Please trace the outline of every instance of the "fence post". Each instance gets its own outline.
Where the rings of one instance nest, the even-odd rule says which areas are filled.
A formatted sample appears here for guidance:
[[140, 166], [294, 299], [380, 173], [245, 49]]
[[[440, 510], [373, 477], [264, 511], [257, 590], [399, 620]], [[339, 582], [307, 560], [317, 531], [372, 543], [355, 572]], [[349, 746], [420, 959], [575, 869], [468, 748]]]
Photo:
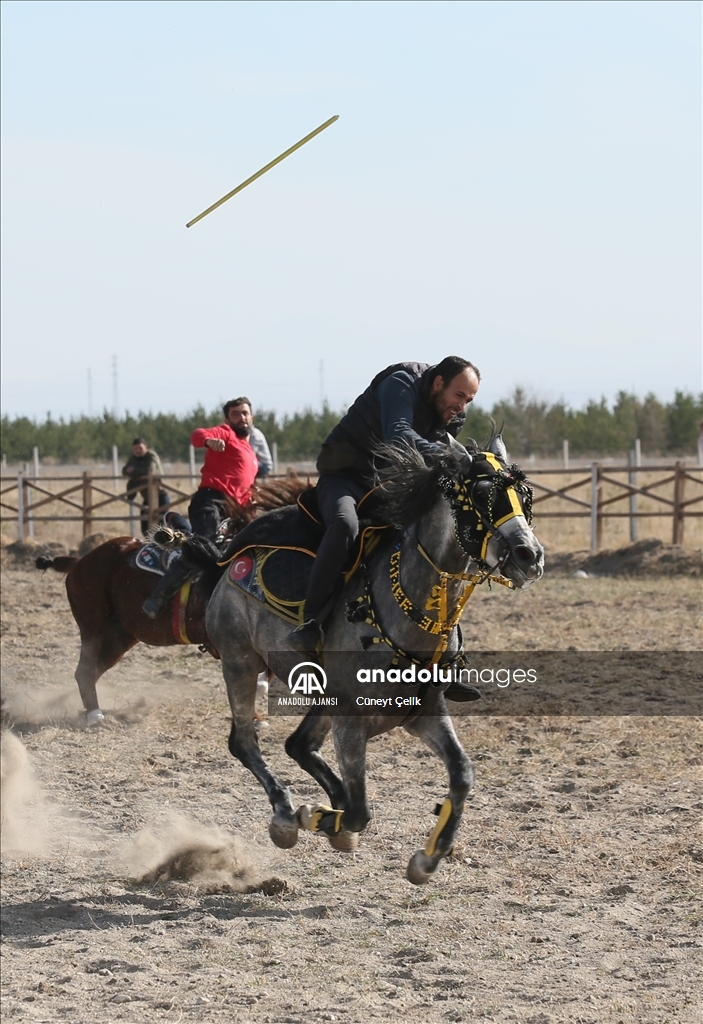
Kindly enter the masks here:
[[599, 550], [602, 538], [602, 520], [601, 511], [602, 489], [600, 485], [600, 475], [601, 467], [599, 463], [593, 461], [591, 469], [591, 514], [590, 518], [591, 526], [591, 531], [590, 554], [596, 554]]
[[85, 471], [83, 474], [82, 497], [83, 501], [83, 538], [89, 536], [92, 532], [92, 473]]
[[684, 517], [683, 506], [685, 483], [686, 479], [685, 470], [685, 466], [683, 462], [677, 461], [675, 465], [674, 495], [673, 518], [673, 544], [682, 544], [684, 533]]
[[17, 503], [18, 513], [17, 511], [18, 541], [24, 541], [24, 483], [22, 471], [19, 471], [17, 477], [17, 493], [18, 491]]
[[130, 500], [129, 503], [129, 525], [130, 535], [133, 537], [137, 537], [137, 520], [136, 505], [134, 501]]
[[569, 443], [568, 439], [563, 439], [563, 468], [568, 471], [569, 468]]
[[32, 496], [30, 480], [31, 476], [29, 464], [25, 463], [24, 467], [23, 488], [23, 504], [25, 511], [25, 519], [27, 526], [27, 532], [29, 537], [35, 537], [35, 527], [33, 510], [31, 506]]
[[272, 472], [274, 476], [277, 476], [279, 472], [278, 459], [278, 446], [277, 442], [272, 442]]
[[[629, 508], [630, 518], [629, 522], [630, 530], [630, 541], [634, 543], [638, 540], [637, 501], [637, 494], [629, 494]], [[637, 455], [639, 454], [635, 448], [628, 453], [628, 464], [633, 468], [638, 466]], [[636, 487], [638, 474], [631, 469], [628, 475], [628, 482], [631, 487]]]
[[149, 528], [156, 524], [159, 519], [159, 492], [161, 485], [161, 478], [155, 475], [150, 471], [148, 477], [147, 489], [148, 509], [148, 517], [147, 524]]
[[39, 452], [38, 447], [34, 445], [33, 450], [34, 478], [34, 479], [38, 479], [40, 475]]
[[190, 475], [191, 489], [195, 489], [196, 483], [196, 474], [195, 451], [194, 445], [190, 444], [189, 447], [189, 457]]
[[113, 478], [115, 485], [117, 485], [119, 478], [119, 459], [118, 448], [116, 445], [112, 445], [112, 452]]

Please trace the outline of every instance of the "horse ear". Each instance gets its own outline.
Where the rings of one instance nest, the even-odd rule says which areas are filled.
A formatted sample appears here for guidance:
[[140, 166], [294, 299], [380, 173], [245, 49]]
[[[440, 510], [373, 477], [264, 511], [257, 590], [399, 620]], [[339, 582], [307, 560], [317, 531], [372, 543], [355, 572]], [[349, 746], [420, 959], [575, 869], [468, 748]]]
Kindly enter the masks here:
[[495, 456], [501, 462], [507, 466], [508, 461], [508, 455], [506, 447], [502, 437], [502, 429], [498, 431], [494, 430], [486, 446], [486, 450]]

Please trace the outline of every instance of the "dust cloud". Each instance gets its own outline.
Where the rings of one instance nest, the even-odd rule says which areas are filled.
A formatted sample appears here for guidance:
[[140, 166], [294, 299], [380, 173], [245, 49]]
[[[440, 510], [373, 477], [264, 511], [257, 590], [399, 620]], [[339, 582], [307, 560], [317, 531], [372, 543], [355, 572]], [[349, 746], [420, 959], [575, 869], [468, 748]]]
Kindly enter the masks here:
[[191, 882], [203, 891], [210, 893], [234, 892], [245, 893], [261, 892], [272, 895], [286, 891], [288, 884], [280, 878], [262, 878], [254, 857], [239, 838], [217, 828], [206, 828], [194, 821], [183, 816], [172, 814], [160, 825], [143, 829], [119, 852], [117, 868], [135, 884], [151, 884], [173, 880]]
[[3, 720], [6, 724], [15, 726], [21, 730], [47, 726], [77, 726], [85, 721], [81, 711], [76, 686], [67, 686], [59, 692], [38, 686], [13, 688], [9, 680], [4, 677], [2, 709]]
[[[21, 730], [34, 730], [48, 726], [82, 729], [87, 727], [86, 718], [79, 699], [77, 687], [73, 684], [57, 692], [36, 685], [31, 689], [20, 686], [14, 689], [5, 682], [2, 709], [4, 722]], [[106, 715], [124, 725], [137, 724], [145, 718], [156, 701], [142, 696], [126, 699], [119, 691], [104, 685], [101, 692], [101, 707]]]
[[0, 790], [1, 812], [0, 847], [3, 857], [21, 856], [28, 854], [39, 855], [46, 852], [48, 845], [43, 807], [45, 800], [35, 777], [27, 751], [21, 741], [9, 730], [3, 729], [0, 738]]
[[3, 859], [9, 860], [30, 857], [65, 857], [68, 851], [78, 843], [86, 854], [92, 842], [85, 825], [59, 804], [48, 800], [38, 780], [27, 750], [21, 740], [7, 728], [3, 728], [0, 737], [0, 798], [1, 810], [0, 849]]

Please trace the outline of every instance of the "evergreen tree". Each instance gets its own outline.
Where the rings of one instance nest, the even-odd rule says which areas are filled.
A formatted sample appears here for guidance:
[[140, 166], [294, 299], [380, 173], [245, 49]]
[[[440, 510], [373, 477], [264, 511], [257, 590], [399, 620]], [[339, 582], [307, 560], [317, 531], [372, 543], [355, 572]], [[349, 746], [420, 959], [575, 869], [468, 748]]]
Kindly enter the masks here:
[[[568, 440], [572, 454], [588, 456], [624, 455], [638, 436], [645, 454], [695, 455], [699, 426], [703, 416], [703, 394], [694, 395], [678, 390], [672, 403], [664, 406], [652, 393], [643, 399], [621, 391], [611, 409], [605, 399], [588, 402], [584, 409], [572, 410], [561, 401], [550, 405], [517, 388], [509, 398], [496, 403], [490, 411], [473, 404], [468, 407], [465, 425], [459, 439], [484, 444], [491, 433], [491, 419], [502, 429], [509, 452], [518, 459], [531, 455], [552, 456], [560, 454], [564, 438]], [[187, 414], [128, 412], [118, 420], [107, 410], [100, 416], [55, 420], [49, 412], [43, 422], [35, 422], [26, 417], [2, 417], [2, 450], [10, 462], [31, 461], [33, 447], [38, 447], [41, 456], [69, 463], [88, 459], [109, 462], [113, 445], [117, 445], [121, 459], [126, 459], [135, 436], [143, 436], [165, 461], [187, 461], [191, 432], [197, 427], [222, 423], [222, 409], [206, 410], [199, 406]], [[255, 421], [271, 444], [277, 443], [280, 459], [292, 461], [315, 460], [324, 439], [344, 413], [325, 406], [321, 412], [308, 408], [279, 419], [274, 410], [255, 410]]]

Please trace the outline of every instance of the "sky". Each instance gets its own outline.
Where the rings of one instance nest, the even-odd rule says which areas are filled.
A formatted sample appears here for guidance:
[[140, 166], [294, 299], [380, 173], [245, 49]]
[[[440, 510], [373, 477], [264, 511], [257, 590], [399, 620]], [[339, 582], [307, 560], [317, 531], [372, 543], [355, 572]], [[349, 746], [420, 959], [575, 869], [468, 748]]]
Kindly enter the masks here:
[[[271, 2], [20, 2], [3, 2], [3, 299], [2, 404], [5, 415], [67, 417], [111, 409], [183, 412], [246, 393], [257, 407], [288, 413], [327, 401], [335, 410], [349, 404], [383, 366], [400, 361], [436, 362], [451, 353], [478, 364], [483, 378], [477, 402], [486, 408], [521, 385], [530, 395], [575, 406], [624, 390], [669, 401], [676, 390], [699, 391], [701, 383], [701, 6], [687, 0], [463, 2], [459, 0]], [[340, 120], [191, 229], [185, 223], [334, 113]]]

